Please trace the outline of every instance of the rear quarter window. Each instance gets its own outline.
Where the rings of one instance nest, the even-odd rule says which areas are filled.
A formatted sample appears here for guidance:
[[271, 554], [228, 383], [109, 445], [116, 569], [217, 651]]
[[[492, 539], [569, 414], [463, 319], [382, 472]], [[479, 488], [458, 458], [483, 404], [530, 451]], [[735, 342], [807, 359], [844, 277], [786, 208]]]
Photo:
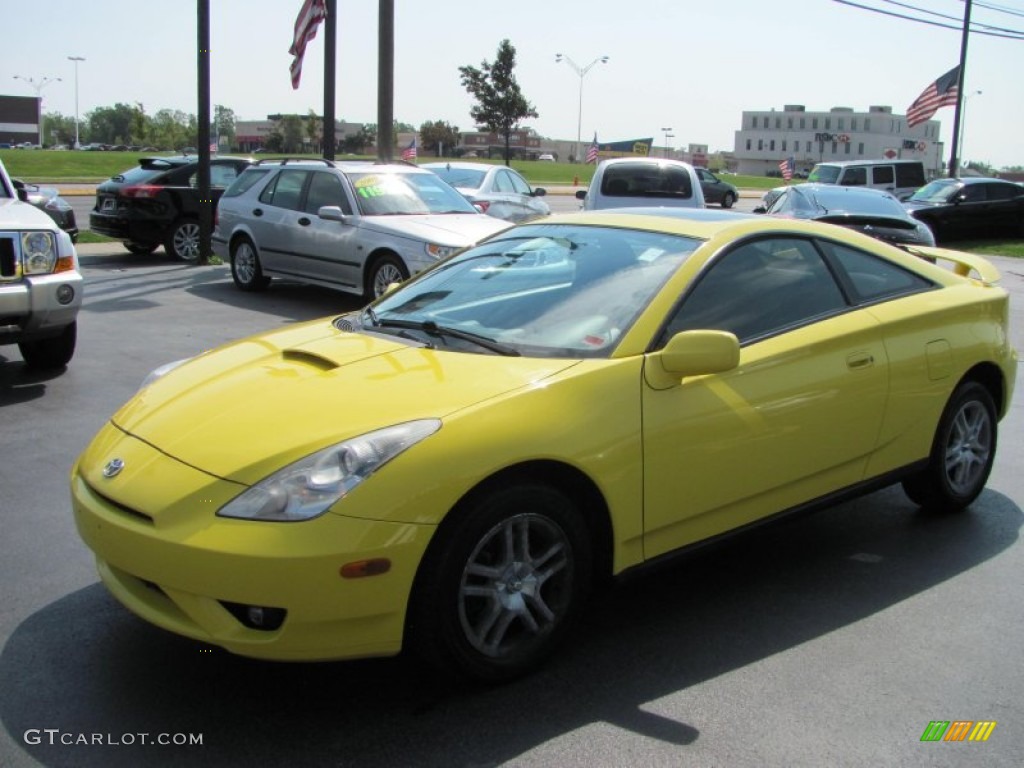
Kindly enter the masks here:
[[902, 188], [916, 188], [924, 186], [926, 182], [924, 174], [923, 164], [917, 163], [908, 163], [896, 165], [896, 186]]

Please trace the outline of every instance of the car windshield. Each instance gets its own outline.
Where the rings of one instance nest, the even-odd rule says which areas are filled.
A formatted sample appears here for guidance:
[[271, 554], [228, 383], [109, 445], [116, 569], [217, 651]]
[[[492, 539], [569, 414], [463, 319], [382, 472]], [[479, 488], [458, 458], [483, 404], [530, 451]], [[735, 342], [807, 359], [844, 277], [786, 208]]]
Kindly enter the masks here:
[[499, 344], [503, 353], [542, 357], [607, 357], [663, 283], [703, 241], [694, 238], [635, 230], [564, 224], [539, 224], [516, 227], [441, 264], [380, 300], [362, 313], [361, 324], [366, 329], [412, 337], [428, 345], [470, 352], [494, 352]]
[[840, 173], [840, 168], [836, 166], [826, 165], [816, 165], [812, 170], [808, 177], [809, 182], [814, 182], [832, 184], [836, 183]]
[[429, 169], [453, 187], [460, 187], [476, 189], [480, 187], [485, 177], [485, 173], [479, 170], [446, 166], [430, 166]]
[[958, 189], [960, 185], [955, 180], [948, 179], [944, 180], [936, 180], [929, 183], [914, 193], [909, 199], [913, 201], [935, 203], [944, 203], [951, 199]]
[[445, 214], [468, 214], [482, 215], [460, 194], [434, 174], [429, 173], [352, 172], [348, 174], [356, 193], [358, 206], [361, 214], [369, 216]]

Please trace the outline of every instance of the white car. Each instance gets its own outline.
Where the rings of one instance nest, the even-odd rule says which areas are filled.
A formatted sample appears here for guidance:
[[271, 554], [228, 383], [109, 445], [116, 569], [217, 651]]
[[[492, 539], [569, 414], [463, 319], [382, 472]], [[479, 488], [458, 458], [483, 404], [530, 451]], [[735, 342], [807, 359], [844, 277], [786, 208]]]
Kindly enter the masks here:
[[433, 172], [458, 191], [483, 213], [508, 221], [517, 223], [549, 214], [551, 209], [542, 198], [547, 194], [544, 188], [532, 188], [522, 176], [508, 166], [469, 162], [432, 162], [419, 165]]
[[700, 180], [693, 166], [681, 161], [649, 157], [623, 157], [604, 160], [598, 165], [588, 189], [576, 191], [576, 198], [582, 201], [583, 210], [600, 210], [612, 208], [639, 207], [669, 207], [704, 208], [705, 202]]
[[382, 295], [390, 284], [399, 282], [458, 251], [512, 225], [508, 222], [483, 214], [453, 188], [430, 171], [405, 163], [376, 163], [372, 161], [345, 161], [277, 159], [258, 162], [248, 168], [226, 189], [218, 204], [212, 244], [215, 253], [230, 263], [234, 283], [244, 291], [264, 290], [274, 275], [373, 298]]
[[0, 345], [16, 343], [26, 364], [31, 367], [46, 369], [63, 368], [71, 359], [75, 350], [77, 334], [77, 315], [82, 303], [82, 278], [76, 253], [70, 236], [58, 227], [50, 216], [27, 202], [27, 192], [17, 189], [0, 161]]

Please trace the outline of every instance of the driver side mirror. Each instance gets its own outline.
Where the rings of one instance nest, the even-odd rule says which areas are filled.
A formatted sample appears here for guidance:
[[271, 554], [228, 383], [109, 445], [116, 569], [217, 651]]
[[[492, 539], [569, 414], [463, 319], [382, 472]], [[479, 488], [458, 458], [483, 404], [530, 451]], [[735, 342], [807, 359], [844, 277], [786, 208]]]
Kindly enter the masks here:
[[343, 212], [339, 206], [323, 206], [319, 208], [317, 213], [318, 217], [326, 220], [337, 221], [344, 224], [348, 223], [348, 216]]
[[667, 389], [680, 383], [683, 378], [724, 372], [734, 369], [739, 365], [740, 347], [737, 337], [731, 332], [716, 330], [693, 330], [676, 333], [660, 351], [648, 355], [644, 370], [645, 378], [648, 384], [655, 389]]

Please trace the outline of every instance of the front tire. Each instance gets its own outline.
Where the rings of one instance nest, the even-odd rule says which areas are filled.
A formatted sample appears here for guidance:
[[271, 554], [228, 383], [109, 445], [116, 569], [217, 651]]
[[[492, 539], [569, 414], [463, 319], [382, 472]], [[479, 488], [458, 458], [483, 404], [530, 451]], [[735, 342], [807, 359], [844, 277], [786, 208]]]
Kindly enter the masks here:
[[64, 328], [60, 335], [54, 337], [32, 341], [19, 343], [19, 349], [27, 366], [38, 369], [55, 369], [65, 367], [71, 360], [75, 351], [77, 336], [77, 322], [74, 322]]
[[925, 508], [949, 512], [962, 510], [971, 504], [983, 490], [994, 462], [997, 440], [997, 416], [993, 399], [985, 387], [973, 380], [960, 385], [951, 398], [944, 411], [938, 427], [927, 467], [919, 473], [903, 481], [903, 488], [911, 500]]
[[189, 263], [194, 263], [198, 261], [200, 253], [200, 242], [199, 225], [197, 221], [190, 219], [181, 219], [174, 223], [166, 238], [165, 249], [169, 255]]
[[589, 536], [574, 502], [557, 488], [528, 481], [485, 493], [452, 512], [453, 518], [439, 528], [438, 537], [421, 565], [410, 608], [410, 639], [414, 648], [435, 666], [484, 682], [501, 682], [520, 677], [538, 666], [563, 639], [588, 590], [593, 566]]
[[378, 298], [386, 292], [388, 286], [394, 283], [399, 283], [407, 279], [409, 274], [403, 262], [396, 255], [388, 254], [374, 260], [366, 275], [364, 290], [365, 297], [370, 300]]
[[241, 237], [232, 245], [230, 260], [232, 278], [237, 287], [244, 291], [251, 292], [264, 291], [270, 283], [270, 278], [263, 275], [262, 269], [255, 246], [247, 237]]

